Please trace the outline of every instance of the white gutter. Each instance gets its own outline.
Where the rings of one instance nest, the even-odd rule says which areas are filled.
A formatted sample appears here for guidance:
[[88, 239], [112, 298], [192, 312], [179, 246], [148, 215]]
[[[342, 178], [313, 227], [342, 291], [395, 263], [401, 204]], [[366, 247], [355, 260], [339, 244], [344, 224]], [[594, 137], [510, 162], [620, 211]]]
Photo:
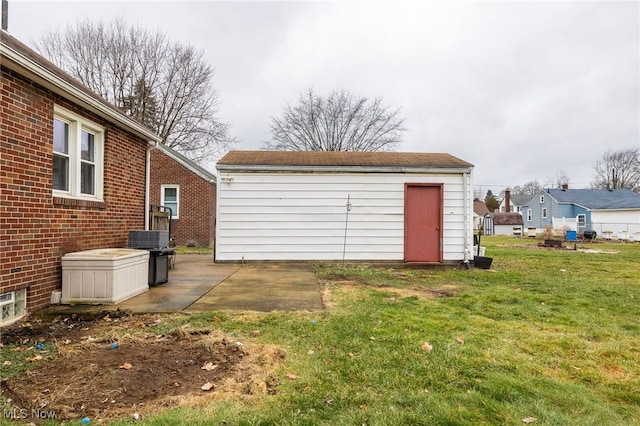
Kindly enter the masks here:
[[469, 266], [470, 254], [471, 250], [469, 246], [469, 219], [470, 215], [469, 202], [469, 187], [468, 189], [469, 181], [469, 177], [470, 173], [465, 172], [463, 175], [463, 191], [464, 213], [464, 264], [467, 268]]
[[279, 165], [221, 165], [219, 164], [215, 166], [219, 171], [234, 172], [314, 172], [336, 173], [334, 172], [347, 173], [447, 173], [445, 174], [453, 173], [457, 174], [464, 173], [471, 173], [472, 167], [457, 168], [435, 167], [411, 167], [381, 166], [307, 166]]
[[156, 148], [157, 143], [150, 140], [146, 151], [145, 174], [145, 203], [144, 207], [145, 211], [144, 215], [145, 219], [145, 223], [144, 230], [148, 231], [149, 227], [150, 193], [150, 180], [151, 158], [151, 150]]

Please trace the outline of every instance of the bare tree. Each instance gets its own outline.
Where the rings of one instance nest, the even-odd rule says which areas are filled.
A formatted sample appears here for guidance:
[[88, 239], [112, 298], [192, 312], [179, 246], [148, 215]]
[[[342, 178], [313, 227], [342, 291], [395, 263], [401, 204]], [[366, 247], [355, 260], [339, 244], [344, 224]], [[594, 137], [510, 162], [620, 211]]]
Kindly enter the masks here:
[[595, 173], [595, 181], [591, 183], [593, 188], [608, 189], [631, 189], [636, 192], [640, 192], [640, 148], [630, 148], [617, 151], [607, 151], [600, 160], [596, 162], [593, 166]]
[[288, 105], [283, 108], [282, 118], [271, 117], [272, 140], [265, 143], [265, 148], [294, 151], [299, 150], [322, 151], [392, 151], [401, 140], [404, 120], [399, 117], [399, 109], [391, 110], [383, 105], [380, 98], [371, 99], [355, 96], [345, 90], [335, 90], [326, 99], [314, 93], [313, 88], [300, 95], [299, 104], [295, 106]]
[[123, 109], [125, 113], [151, 128], [161, 137], [164, 144], [181, 152], [197, 162], [203, 162], [228, 149], [234, 141], [228, 134], [228, 125], [217, 120], [218, 95], [212, 85], [214, 70], [205, 60], [202, 53], [193, 47], [170, 42], [165, 33], [148, 31], [140, 26], [131, 26], [120, 18], [108, 24], [86, 20], [59, 30], [47, 30], [40, 39], [37, 48], [53, 62], [77, 78], [85, 85], [113, 104]]
[[542, 186], [537, 180], [533, 180], [533, 181], [526, 182], [521, 188], [521, 190], [520, 194], [527, 195], [535, 195], [541, 191], [542, 191], [543, 187]]
[[553, 177], [548, 179], [545, 186], [552, 188], [561, 188], [565, 185], [569, 186], [570, 180], [565, 170], [561, 170]]

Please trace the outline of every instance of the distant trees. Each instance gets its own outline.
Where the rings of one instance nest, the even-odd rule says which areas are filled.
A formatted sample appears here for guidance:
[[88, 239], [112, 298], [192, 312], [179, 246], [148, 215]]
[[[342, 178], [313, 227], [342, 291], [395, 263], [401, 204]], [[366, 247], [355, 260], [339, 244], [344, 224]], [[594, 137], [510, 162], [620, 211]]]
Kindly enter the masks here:
[[499, 209], [500, 203], [500, 202], [492, 192], [491, 190], [488, 190], [486, 195], [485, 198], [485, 204], [490, 212], [492, 212]]
[[548, 180], [546, 186], [552, 188], [561, 188], [565, 185], [569, 185], [570, 181], [570, 179], [567, 174], [565, 170], [560, 170], [556, 175]]
[[217, 120], [218, 95], [212, 84], [214, 70], [205, 60], [203, 53], [192, 47], [169, 41], [165, 33], [148, 31], [140, 26], [132, 26], [119, 19], [107, 24], [86, 20], [62, 29], [49, 30], [42, 35], [37, 48], [53, 62], [74, 76], [91, 89], [135, 119], [152, 129], [161, 137], [164, 144], [181, 152], [195, 161], [204, 161], [227, 149], [233, 141], [228, 132], [228, 125]]
[[536, 180], [531, 181], [527, 182], [520, 187], [520, 191], [516, 193], [518, 194], [527, 195], [535, 195], [543, 189], [542, 185]]
[[595, 179], [592, 183], [592, 188], [609, 189], [631, 189], [636, 192], [640, 192], [640, 148], [630, 148], [617, 151], [608, 150], [602, 157], [602, 158], [594, 163], [593, 168], [595, 172]]
[[391, 109], [383, 105], [381, 99], [356, 96], [345, 90], [335, 90], [326, 97], [316, 94], [311, 88], [300, 94], [297, 106], [286, 105], [283, 109], [281, 117], [271, 117], [271, 128], [272, 140], [265, 143], [267, 149], [295, 151], [303, 150], [316, 151], [391, 151], [401, 140], [401, 136], [404, 131], [403, 122], [398, 109]]

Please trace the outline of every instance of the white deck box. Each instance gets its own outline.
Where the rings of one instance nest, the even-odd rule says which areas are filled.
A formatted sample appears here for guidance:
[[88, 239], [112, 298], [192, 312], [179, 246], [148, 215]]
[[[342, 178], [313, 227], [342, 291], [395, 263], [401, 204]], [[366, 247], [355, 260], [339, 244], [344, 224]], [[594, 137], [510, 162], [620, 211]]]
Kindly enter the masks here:
[[148, 272], [149, 252], [144, 250], [113, 248], [108, 248], [69, 253], [62, 257], [62, 287], [61, 304], [115, 304], [148, 290]]

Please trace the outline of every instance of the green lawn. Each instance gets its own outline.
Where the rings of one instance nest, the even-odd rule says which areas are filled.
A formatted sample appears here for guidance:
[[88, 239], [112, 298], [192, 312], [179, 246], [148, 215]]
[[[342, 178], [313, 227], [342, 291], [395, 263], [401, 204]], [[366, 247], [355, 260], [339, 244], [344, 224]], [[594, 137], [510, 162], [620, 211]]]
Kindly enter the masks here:
[[241, 425], [388, 425], [411, 424], [448, 425], [523, 425], [527, 421], [537, 425], [640, 425], [640, 244], [588, 243], [583, 247], [607, 252], [588, 252], [536, 248], [536, 240], [501, 237], [483, 237], [482, 244], [487, 247], [486, 255], [494, 258], [492, 269], [396, 269], [385, 267], [318, 265], [317, 275], [331, 291], [331, 309], [321, 313], [274, 313], [250, 316], [239, 313], [211, 313], [191, 316], [185, 321], [195, 328], [211, 327], [213, 315], [223, 319], [216, 327], [233, 336], [248, 337], [253, 329], [261, 333], [251, 341], [281, 346], [289, 353], [272, 379], [278, 383], [276, 394], [209, 404], [205, 407], [173, 409], [137, 423], [149, 425], [183, 424], [188, 425], [236, 424]]

